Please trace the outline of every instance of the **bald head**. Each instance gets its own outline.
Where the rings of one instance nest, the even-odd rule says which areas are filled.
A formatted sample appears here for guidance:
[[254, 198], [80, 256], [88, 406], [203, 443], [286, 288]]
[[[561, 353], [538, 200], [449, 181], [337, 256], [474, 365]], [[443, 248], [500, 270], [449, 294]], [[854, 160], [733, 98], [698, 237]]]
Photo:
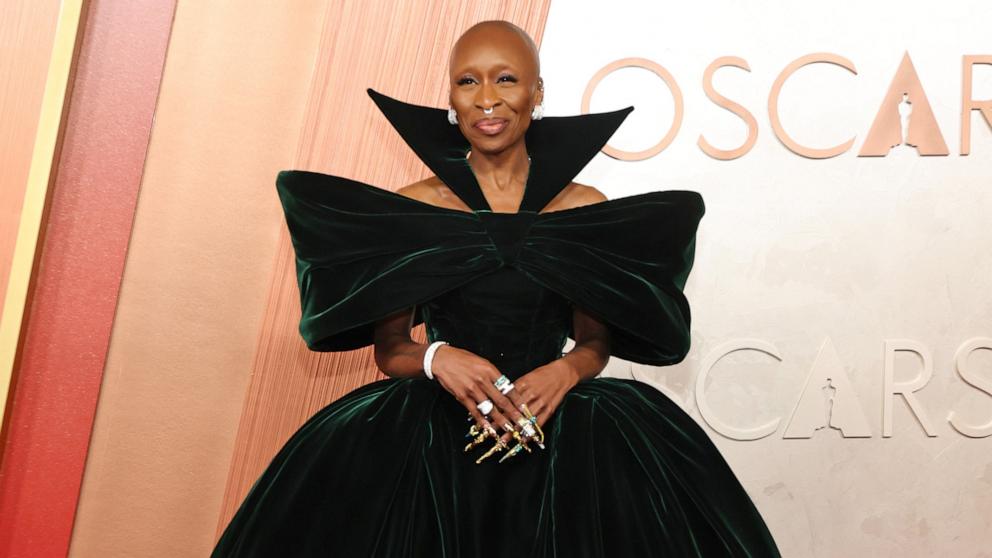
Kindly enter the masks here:
[[530, 64], [534, 76], [540, 76], [540, 66], [539, 51], [533, 39], [520, 27], [508, 21], [500, 20], [487, 20], [475, 24], [466, 30], [455, 43], [451, 50], [449, 58], [449, 69], [452, 73], [457, 71], [456, 64], [470, 51], [491, 48], [514, 51], [518, 54], [523, 54], [527, 64]]

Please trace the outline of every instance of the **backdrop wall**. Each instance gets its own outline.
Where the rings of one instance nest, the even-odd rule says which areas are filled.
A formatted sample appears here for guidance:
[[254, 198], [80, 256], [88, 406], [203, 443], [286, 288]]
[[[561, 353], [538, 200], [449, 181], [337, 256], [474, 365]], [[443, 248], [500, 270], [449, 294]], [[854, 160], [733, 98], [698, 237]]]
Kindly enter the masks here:
[[[540, 43], [548, 115], [576, 114], [596, 71], [622, 58], [638, 57], [665, 68], [681, 94], [681, 123], [665, 150], [643, 160], [621, 161], [600, 153], [578, 178], [614, 198], [653, 190], [690, 189], [703, 193], [707, 206], [687, 291], [693, 310], [693, 349], [683, 363], [660, 369], [613, 360], [605, 374], [641, 378], [680, 402], [710, 433], [765, 516], [785, 556], [983, 556], [992, 515], [992, 395], [992, 331], [987, 279], [992, 273], [986, 215], [991, 207], [992, 135], [977, 111], [971, 111], [971, 155], [960, 156], [962, 56], [992, 53], [984, 27], [992, 8], [975, 0], [937, 9], [922, 2], [833, 3], [827, 9], [766, 2], [760, 11], [726, 0], [699, 6], [626, 1], [610, 3], [534, 1], [529, 3], [475, 2], [355, 3], [306, 2], [289, 11], [274, 5], [247, 11], [220, 4], [179, 4], [173, 28], [72, 542], [72, 556], [203, 556], [250, 484], [289, 434], [319, 407], [376, 376], [368, 352], [315, 356], [297, 338], [298, 302], [274, 182], [277, 170], [294, 167], [331, 172], [396, 188], [428, 174], [373, 108], [366, 86], [411, 102], [445, 106], [446, 50], [462, 30], [481, 19], [506, 18], [526, 28]], [[678, 115], [671, 88], [652, 71], [625, 67], [607, 75], [591, 95], [590, 111], [636, 106], [610, 145], [635, 153], [663, 139]], [[895, 147], [884, 157], [858, 157], [907, 52], [925, 95], [910, 99], [918, 125], [929, 106], [950, 154], [921, 157], [912, 146]], [[700, 135], [718, 149], [736, 149], [748, 140], [745, 122], [706, 97], [706, 68], [725, 55], [741, 57], [751, 71], [728, 66], [715, 71], [711, 87], [754, 115], [754, 146], [733, 160], [714, 159], [697, 145]], [[794, 61], [818, 52], [849, 60], [855, 71], [828, 62], [801, 66], [777, 89], [775, 80]], [[810, 158], [790, 150], [782, 133], [812, 149], [852, 142], [848, 149], [830, 158]], [[972, 99], [992, 99], [992, 65], [975, 65]], [[775, 89], [781, 133], [776, 136], [768, 103]]]
[[[988, 3], [962, 2], [924, 9], [923, 2], [836, 2], [817, 4], [713, 2], [673, 5], [629, 0], [604, 5], [597, 2], [552, 2], [541, 52], [548, 114], [578, 113], [584, 91], [598, 69], [618, 59], [641, 56], [666, 68], [681, 90], [685, 113], [674, 141], [663, 152], [643, 161], [621, 162], [600, 154], [577, 180], [599, 187], [611, 198], [659, 189], [690, 189], [702, 192], [708, 208], [699, 228], [696, 263], [686, 289], [693, 311], [693, 347], [685, 362], [665, 369], [612, 361], [609, 373], [647, 380], [677, 399], [710, 433], [764, 514], [785, 556], [987, 556], [992, 502], [992, 302], [988, 288], [992, 262], [988, 215], [992, 205], [992, 133], [977, 111], [971, 111], [971, 155], [959, 156], [964, 55], [992, 53], [986, 25], [992, 9]], [[898, 108], [881, 105], [906, 52], [911, 59], [948, 150], [948, 156], [920, 156], [912, 146], [894, 147], [885, 158], [857, 156], [878, 113]], [[625, 68], [608, 75], [592, 93], [591, 111], [636, 106], [610, 145], [629, 151], [646, 150], [664, 137], [675, 117], [673, 94], [662, 79], [643, 68]], [[857, 74], [828, 62], [803, 66], [782, 85], [777, 106], [784, 131], [800, 144], [823, 149], [853, 139], [853, 146], [833, 158], [811, 159], [792, 152], [774, 133], [767, 103], [777, 77], [795, 59], [824, 51], [853, 61]], [[743, 57], [751, 71], [727, 66], [714, 74], [712, 87], [753, 114], [758, 131], [751, 151], [733, 160], [715, 160], [696, 145], [700, 135], [716, 147], [729, 150], [744, 145], [748, 132], [744, 120], [713, 103], [704, 92], [704, 70], [720, 56]], [[972, 99], [992, 100], [992, 65], [975, 65]], [[986, 427], [969, 438], [947, 422], [953, 411], [958, 426]], [[933, 376], [922, 386], [902, 387], [920, 376], [930, 366]], [[891, 410], [891, 436], [883, 435], [883, 408]], [[956, 367], [985, 385], [984, 392], [963, 380]], [[911, 394], [915, 412], [902, 396], [884, 397], [900, 388]], [[887, 361], [894, 384], [886, 390]], [[926, 104], [919, 96], [912, 99], [914, 109]]]

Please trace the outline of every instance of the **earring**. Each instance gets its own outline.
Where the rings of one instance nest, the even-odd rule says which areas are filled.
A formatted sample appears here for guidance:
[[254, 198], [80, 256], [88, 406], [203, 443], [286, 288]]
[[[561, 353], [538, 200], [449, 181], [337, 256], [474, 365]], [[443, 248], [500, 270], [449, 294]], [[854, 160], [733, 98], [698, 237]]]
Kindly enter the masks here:
[[450, 124], [454, 125], [458, 125], [457, 115], [456, 111], [450, 106], [447, 113], [447, 117]]
[[531, 116], [532, 116], [532, 120], [539, 120], [543, 118], [544, 114], [544, 106], [543, 101], [541, 104], [537, 105], [533, 108]]

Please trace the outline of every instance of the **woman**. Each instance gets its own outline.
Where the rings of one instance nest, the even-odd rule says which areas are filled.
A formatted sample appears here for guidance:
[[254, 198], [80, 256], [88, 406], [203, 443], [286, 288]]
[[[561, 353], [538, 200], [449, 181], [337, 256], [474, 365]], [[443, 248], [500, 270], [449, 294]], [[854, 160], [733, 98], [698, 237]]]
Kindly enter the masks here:
[[[405, 103], [370, 90], [369, 94], [403, 138], [436, 175], [393, 192], [344, 178], [297, 170], [280, 172], [277, 185], [296, 253], [302, 312], [300, 333], [314, 351], [350, 350], [374, 343], [376, 363], [389, 378], [356, 389], [319, 411], [291, 437], [258, 479], [218, 543], [213, 556], [484, 557], [779, 556], [774, 541], [746, 492], [703, 430], [674, 403], [649, 385], [629, 379], [595, 378], [611, 355], [654, 366], [679, 363], [689, 350], [690, 311], [682, 290], [693, 263], [695, 230], [705, 210], [699, 193], [682, 190], [658, 191], [608, 201], [597, 189], [571, 181], [633, 110], [543, 119], [543, 89], [536, 46], [522, 30], [506, 22], [490, 21], [471, 27], [457, 42], [450, 57], [451, 107], [448, 111]], [[409, 329], [424, 322], [429, 344], [414, 343]], [[572, 351], [562, 353], [567, 336], [576, 340]]]

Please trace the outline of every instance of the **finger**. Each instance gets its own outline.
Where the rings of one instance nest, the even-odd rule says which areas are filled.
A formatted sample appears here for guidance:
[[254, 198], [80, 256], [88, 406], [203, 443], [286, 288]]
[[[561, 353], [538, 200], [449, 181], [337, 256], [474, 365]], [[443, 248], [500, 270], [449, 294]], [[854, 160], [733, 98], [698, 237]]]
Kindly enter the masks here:
[[[522, 417], [530, 421], [530, 415], [537, 415], [539, 410], [545, 406], [540, 403], [540, 400], [531, 393], [520, 391], [516, 396], [514, 401], [516, 409], [520, 411]], [[524, 386], [525, 391], [528, 386]], [[513, 394], [512, 390], [510, 393]]]
[[525, 410], [525, 416], [529, 415], [528, 419], [533, 429], [528, 439], [537, 442], [543, 448], [543, 424], [542, 417], [546, 416], [547, 405], [539, 401], [535, 401], [532, 409], [530, 405], [522, 405], [522, 410]]
[[[511, 420], [507, 419], [505, 415], [499, 413], [495, 405], [489, 416], [489, 423], [495, 428], [497, 432], [505, 432], [511, 435], [514, 431], [518, 429]], [[473, 406], [468, 413], [474, 417], [481, 417], [482, 415], [477, 406]], [[475, 395], [468, 398], [470, 400], [477, 398], [481, 401], [486, 398], [481, 395]], [[481, 419], [474, 419], [478, 425]], [[480, 428], [484, 427], [480, 425]]]
[[468, 411], [479, 429], [484, 429], [488, 426], [491, 427], [490, 421], [485, 418], [477, 407], [474, 401], [470, 398], [462, 398], [458, 400]]
[[508, 445], [514, 440], [513, 436], [511, 432], [505, 432], [500, 438], [504, 444]]
[[545, 411], [547, 406], [543, 402], [538, 399], [525, 404], [520, 407], [524, 412], [525, 416], [529, 413], [530, 415], [537, 416], [543, 414]]
[[478, 386], [495, 405], [496, 408], [501, 416], [500, 423], [504, 419], [511, 419], [511, 422], [516, 422], [516, 406], [512, 400], [495, 387], [495, 380], [501, 376], [494, 368], [492, 374], [496, 374], [491, 380], [483, 379]]
[[500, 409], [501, 413], [512, 422], [518, 431], [520, 428], [520, 421], [525, 418], [518, 405], [514, 399], [511, 399], [510, 395], [516, 398], [514, 394], [515, 388], [505, 395], [495, 387], [495, 379], [487, 385], [483, 387], [487, 393], [494, 394], [493, 397], [502, 402]]
[[515, 409], [521, 409], [521, 404], [526, 403], [528, 399], [521, 386], [514, 383], [512, 388], [506, 395], [511, 401]]
[[542, 406], [540, 414], [538, 414], [538, 420], [542, 427], [553, 417], [562, 403], [564, 397], [557, 397], [550, 402]]
[[529, 391], [526, 379], [521, 379], [512, 383], [512, 389], [505, 394], [512, 402], [514, 407], [518, 409], [520, 408], [520, 404], [527, 401], [527, 394]]
[[[491, 423], [499, 426], [498, 430], [507, 431], [508, 427], [511, 431], [513, 428], [513, 421], [511, 421], [502, 413], [498, 407], [494, 404], [493, 408], [490, 412]], [[482, 391], [473, 391], [471, 396], [480, 402], [488, 398]], [[477, 407], [475, 412], [480, 413]]]

